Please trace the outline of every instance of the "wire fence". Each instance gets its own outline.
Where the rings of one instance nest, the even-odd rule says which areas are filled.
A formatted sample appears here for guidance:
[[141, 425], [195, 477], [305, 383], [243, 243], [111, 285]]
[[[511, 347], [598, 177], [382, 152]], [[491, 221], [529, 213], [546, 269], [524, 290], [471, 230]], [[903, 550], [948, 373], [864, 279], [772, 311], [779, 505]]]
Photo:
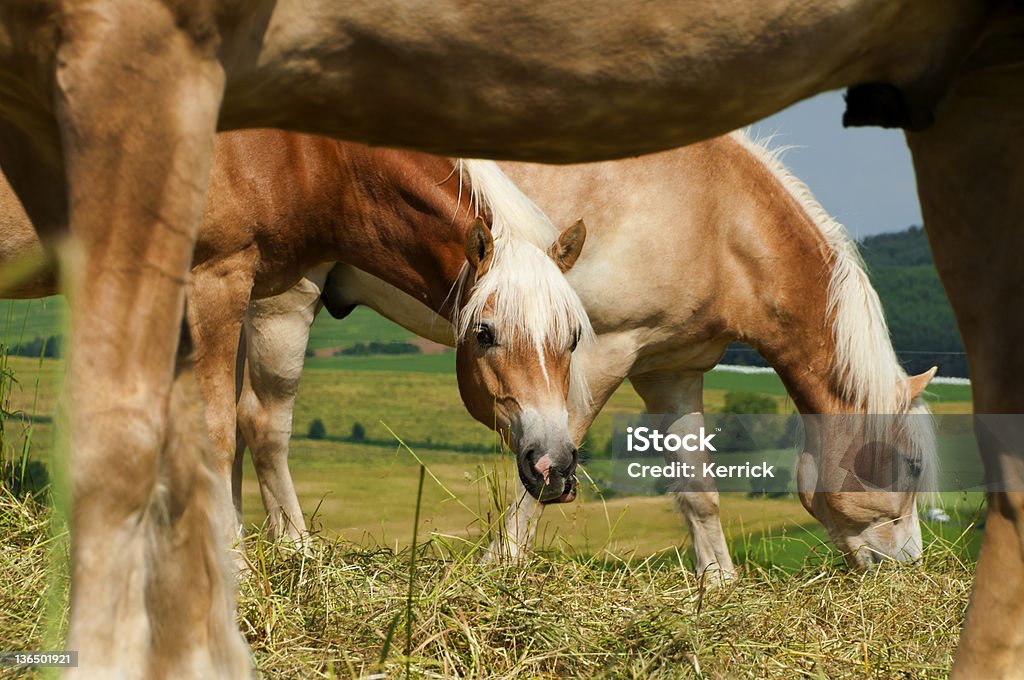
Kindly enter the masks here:
[[[775, 369], [767, 366], [737, 365], [729, 364], [718, 364], [711, 370], [716, 371], [751, 375], [758, 374], [772, 374], [776, 373]], [[936, 384], [961, 385], [970, 385], [970, 379], [966, 378], [945, 376], [937, 376], [930, 382]]]
[[[969, 376], [966, 353], [961, 351], [929, 350], [911, 349], [894, 351], [906, 372], [911, 375], [928, 371], [933, 365], [938, 367], [937, 377], [932, 381], [938, 384], [969, 384]], [[719, 363], [731, 367], [753, 367], [771, 370], [770, 364], [753, 348], [742, 343], [734, 342], [729, 345]]]

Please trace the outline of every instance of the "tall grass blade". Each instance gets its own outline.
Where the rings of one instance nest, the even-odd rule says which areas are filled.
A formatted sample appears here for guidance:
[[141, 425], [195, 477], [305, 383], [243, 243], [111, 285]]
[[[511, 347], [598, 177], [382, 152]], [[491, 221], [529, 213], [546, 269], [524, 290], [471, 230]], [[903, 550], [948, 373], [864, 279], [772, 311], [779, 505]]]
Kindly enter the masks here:
[[409, 584], [406, 602], [406, 635], [405, 658], [405, 677], [409, 678], [410, 670], [412, 643], [412, 613], [417, 547], [417, 539], [424, 481], [426, 469], [421, 463], [419, 470], [419, 477], [415, 517], [414, 523], [409, 568]]

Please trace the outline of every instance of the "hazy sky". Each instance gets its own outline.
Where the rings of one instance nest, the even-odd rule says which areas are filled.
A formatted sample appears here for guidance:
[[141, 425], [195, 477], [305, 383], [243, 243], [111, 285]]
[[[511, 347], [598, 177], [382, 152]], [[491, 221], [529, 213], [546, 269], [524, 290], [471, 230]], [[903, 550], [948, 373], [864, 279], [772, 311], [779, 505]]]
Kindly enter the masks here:
[[841, 92], [831, 92], [799, 103], [752, 126], [755, 138], [768, 134], [776, 134], [771, 146], [795, 146], [781, 157], [791, 171], [809, 186], [818, 200], [834, 218], [843, 223], [855, 238], [882, 232], [902, 230], [909, 226], [922, 224], [910, 157], [901, 131], [876, 128], [843, 128], [841, 121], [844, 104]]

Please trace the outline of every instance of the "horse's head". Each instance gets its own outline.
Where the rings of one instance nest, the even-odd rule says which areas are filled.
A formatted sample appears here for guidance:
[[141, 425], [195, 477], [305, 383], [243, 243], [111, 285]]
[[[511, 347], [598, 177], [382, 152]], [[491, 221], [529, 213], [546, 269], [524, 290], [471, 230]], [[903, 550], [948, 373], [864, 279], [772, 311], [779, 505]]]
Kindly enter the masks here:
[[568, 502], [575, 498], [577, 487], [575, 472], [579, 454], [568, 426], [568, 401], [572, 386], [573, 398], [590, 398], [579, 371], [571, 372], [572, 354], [578, 343], [588, 341], [593, 334], [582, 303], [563, 275], [577, 260], [587, 233], [582, 221], [563, 231], [546, 252], [522, 240], [501, 238], [496, 241], [484, 224], [478, 220], [466, 235], [465, 248], [468, 265], [466, 283], [456, 320], [458, 380], [461, 396], [469, 412], [481, 422], [500, 431], [516, 454], [519, 476], [529, 493], [543, 502]]
[[805, 508], [825, 526], [833, 542], [844, 554], [851, 566], [867, 567], [885, 559], [912, 561], [922, 556], [922, 540], [916, 505], [917, 492], [934, 490], [936, 449], [933, 423], [928, 408], [919, 396], [935, 373], [933, 369], [897, 384], [898, 402], [906, 406], [895, 415], [825, 415], [805, 419], [807, 438], [799, 469], [800, 499]]

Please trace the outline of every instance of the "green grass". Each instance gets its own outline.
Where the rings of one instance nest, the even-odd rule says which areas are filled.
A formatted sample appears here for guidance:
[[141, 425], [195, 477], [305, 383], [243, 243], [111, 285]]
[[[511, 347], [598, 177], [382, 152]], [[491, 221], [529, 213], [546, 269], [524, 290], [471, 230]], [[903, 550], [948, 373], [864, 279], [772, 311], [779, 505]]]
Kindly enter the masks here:
[[371, 309], [364, 307], [358, 307], [343, 320], [335, 320], [325, 310], [319, 314], [310, 332], [310, 346], [314, 349], [344, 347], [360, 342], [393, 342], [402, 341], [418, 337], [405, 329], [382, 317]]
[[[336, 320], [324, 311], [320, 314], [311, 330], [310, 345], [314, 349], [345, 346], [361, 341], [400, 341], [416, 336], [365, 307], [360, 307], [342, 321]], [[37, 336], [46, 336], [60, 334], [63, 328], [63, 320], [67, 307], [65, 299], [60, 295], [36, 300], [15, 300], [7, 303], [13, 310], [15, 325], [19, 331], [24, 322], [26, 340]], [[0, 319], [0, 338], [5, 334], [7, 325], [5, 319]]]
[[67, 305], [62, 295], [34, 300], [15, 300], [0, 304], [0, 341], [16, 343], [31, 340], [36, 337], [47, 337], [51, 335], [60, 335], [63, 331]]
[[[408, 542], [406, 528], [411, 520], [394, 512], [412, 492], [416, 461], [393, 445], [372, 446], [336, 441], [349, 436], [355, 423], [361, 423], [369, 440], [390, 441], [391, 436], [385, 424], [411, 443], [430, 443], [430, 447], [472, 445], [476, 450], [493, 451], [497, 448], [494, 434], [471, 418], [462, 406], [453, 375], [402, 371], [347, 371], [313, 367], [304, 372], [294, 419], [295, 432], [290, 463], [307, 514], [319, 506], [318, 522], [327, 533], [358, 541], [368, 534], [387, 544]], [[586, 488], [581, 502], [549, 511], [544, 530], [553, 543], [566, 541], [576, 551], [587, 552], [603, 547], [614, 526], [615, 550], [645, 555], [670, 547], [686, 548], [682, 523], [671, 502], [661, 497], [614, 498], [604, 507]], [[796, 500], [752, 502], [738, 494], [723, 494], [723, 520], [737, 542], [762, 535], [772, 537], [815, 525]], [[481, 477], [480, 466], [489, 466], [496, 456], [428, 450], [419, 450], [434, 470], [475, 509], [486, 494], [480, 484], [465, 481]], [[468, 512], [458, 510], [456, 504], [434, 495], [428, 484], [425, 520], [463, 537], [482, 530]], [[616, 413], [640, 413], [643, 404], [627, 384], [613, 397], [592, 428], [587, 440], [595, 450], [602, 451], [611, 432], [611, 417]], [[21, 382], [12, 389], [10, 409], [31, 412], [37, 399], [33, 376], [40, 373], [39, 360], [13, 357], [8, 361]], [[52, 414], [63, 361], [43, 361], [36, 413]], [[33, 457], [46, 461], [53, 432], [45, 418], [34, 423]], [[257, 524], [262, 521], [262, 509], [251, 473], [246, 482], [246, 520]], [[321, 419], [332, 441], [313, 441], [303, 438], [312, 420]], [[594, 477], [608, 479], [607, 462], [597, 459], [587, 465]], [[726, 392], [709, 388], [706, 395], [709, 409], [719, 408]]]
[[446, 352], [435, 354], [419, 354], [355, 356], [308, 357], [304, 365], [308, 369], [332, 370], [346, 372], [379, 371], [446, 374], [451, 381], [455, 377], [455, 352]]
[[[454, 353], [432, 355], [406, 355], [392, 356], [307, 358], [306, 363], [307, 368], [328, 369], [350, 371], [406, 371], [432, 373], [455, 373], [455, 358]], [[765, 394], [788, 400], [786, 389], [777, 375], [769, 373], [759, 374], [746, 374], [723, 371], [713, 371], [705, 374], [705, 390], [716, 392], [744, 391]], [[942, 403], [971, 401], [970, 386], [937, 384], [929, 387], [925, 396], [928, 401]]]
[[[382, 447], [306, 440], [293, 443], [290, 464], [302, 507], [313, 514], [312, 523], [327, 536], [339, 536], [351, 541], [407, 546], [411, 538], [412, 510], [406, 500], [415, 495], [419, 461], [400, 447]], [[538, 533], [540, 550], [566, 551], [576, 555], [591, 555], [605, 550], [617, 555], [650, 555], [665, 549], [687, 550], [689, 545], [683, 521], [669, 496], [625, 496], [605, 500], [586, 482], [575, 504], [548, 507]], [[418, 451], [416, 456], [426, 463], [431, 475], [424, 491], [422, 525], [465, 545], [481, 542], [488, 529], [488, 517], [496, 517], [490, 493], [491, 483], [496, 482], [508, 499], [517, 476], [510, 456]], [[781, 536], [785, 527], [812, 527], [815, 523], [795, 498], [777, 499], [749, 498], [743, 493], [727, 493], [722, 496], [722, 523], [739, 544], [750, 534]], [[263, 512], [254, 474], [247, 464], [243, 492], [244, 518], [252, 526], [263, 522]]]
[[[412, 339], [415, 335], [365, 307], [359, 307], [343, 320], [336, 320], [324, 312], [318, 316], [311, 330], [309, 346], [314, 349], [346, 347], [358, 342], [397, 342]], [[11, 302], [13, 325], [0, 318], [0, 339], [13, 330], [15, 343], [22, 334], [25, 340], [57, 334], [61, 332], [66, 304], [61, 296], [36, 300]], [[413, 355], [392, 357], [346, 357], [312, 358], [306, 361], [308, 367], [343, 370], [364, 370], [409, 371], [431, 373], [454, 372], [454, 355]], [[705, 374], [705, 387], [711, 390], [756, 392], [785, 398], [786, 392], [780, 379], [774, 374], [742, 374], [718, 371]], [[930, 385], [926, 396], [932, 402], [964, 402], [972, 400], [969, 386], [948, 385]]]
[[[412, 677], [879, 677], [936, 677], [947, 670], [962, 621], [980, 533], [971, 529], [978, 512], [977, 495], [946, 494], [953, 522], [925, 525], [927, 555], [918, 565], [886, 565], [867, 574], [848, 572], [818, 526], [794, 498], [749, 498], [743, 493], [722, 493], [722, 519], [741, 578], [711, 590], [695, 578], [682, 519], [667, 496], [601, 497], [586, 483], [577, 503], [547, 508], [533, 559], [520, 566], [483, 566], [477, 563], [516, 474], [511, 458], [498, 453], [493, 434], [466, 415], [450, 372], [371, 368], [356, 371], [312, 364], [303, 377], [294, 426], [301, 436], [315, 417], [323, 420], [329, 437], [346, 437], [358, 421], [372, 440], [391, 437], [387, 425], [408, 441], [471, 443], [492, 453], [469, 454], [440, 450], [409, 451], [398, 446], [293, 438], [290, 463], [302, 502], [316, 533], [308, 556], [268, 543], [257, 529], [244, 542], [253, 571], [241, 580], [239, 619], [260, 670], [269, 678], [361, 677], [377, 671], [398, 677], [408, 666]], [[53, 525], [49, 505], [0, 491], [0, 649], [53, 648], [66, 624], [68, 534]], [[9, 412], [52, 414], [64, 362], [9, 357], [5, 365], [17, 379], [0, 398]], [[54, 428], [45, 417], [29, 421], [6, 418], [4, 446], [29, 447], [32, 458], [46, 460]], [[627, 385], [614, 396], [590, 436], [599, 447], [610, 432], [611, 413], [638, 413], [641, 402]], [[246, 522], [250, 529], [264, 520], [251, 468], [242, 487]], [[731, 383], [711, 383], [706, 395], [709, 408], [719, 408]], [[413, 536], [420, 536], [410, 589]], [[429, 471], [418, 502], [421, 460]], [[768, 376], [743, 376], [747, 388]], [[593, 461], [594, 473], [607, 461]]]
[[[782, 382], [776, 374], [768, 373], [746, 374], [722, 371], [713, 371], [705, 374], [705, 389], [729, 391], [744, 391], [768, 394], [785, 397], [787, 393]], [[929, 402], [969, 402], [972, 398], [969, 386], [938, 384], [932, 384], [927, 388], [925, 396]]]
[[[302, 508], [313, 515], [311, 524], [325, 535], [359, 543], [406, 547], [410, 543], [413, 510], [406, 501], [416, 494], [419, 460], [397, 446], [387, 447], [306, 440], [293, 442], [291, 466]], [[591, 485], [583, 483], [579, 500], [569, 505], [548, 507], [538, 531], [540, 551], [581, 556], [609, 554], [621, 557], [647, 557], [666, 550], [679, 550], [688, 566], [692, 567], [689, 537], [669, 495], [601, 497]], [[509, 456], [419, 451], [416, 456], [426, 463], [431, 474], [424, 491], [421, 526], [463, 546], [487, 543], [488, 520], [498, 514], [490, 500], [489, 481], [497, 479], [507, 498], [517, 475]], [[765, 568], [796, 569], [811, 557], [828, 562], [839, 559], [825, 533], [793, 496], [778, 498], [750, 497], [744, 492], [721, 493], [721, 519], [737, 563], [751, 562]], [[983, 509], [980, 494], [945, 494], [944, 507], [952, 517], [950, 524], [925, 523], [924, 535], [963, 545], [962, 559], [969, 560], [976, 556], [981, 534], [971, 528]], [[244, 518], [249, 526], [262, 524], [264, 517], [254, 474], [248, 466], [243, 487]], [[592, 461], [585, 469], [591, 476], [600, 476], [609, 461]]]

